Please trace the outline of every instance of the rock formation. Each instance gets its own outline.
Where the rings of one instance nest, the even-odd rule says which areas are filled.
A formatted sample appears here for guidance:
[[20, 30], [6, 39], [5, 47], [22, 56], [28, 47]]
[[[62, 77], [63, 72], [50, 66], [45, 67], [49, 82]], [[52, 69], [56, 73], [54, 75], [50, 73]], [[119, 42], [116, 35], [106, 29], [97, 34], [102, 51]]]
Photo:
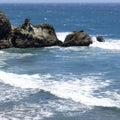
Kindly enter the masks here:
[[75, 31], [72, 33], [66, 36], [65, 40], [63, 44], [63, 46], [90, 46], [88, 45], [92, 44], [92, 40], [90, 36], [91, 35], [89, 35], [82, 30], [80, 31]]
[[[53, 26], [49, 24], [45, 24], [33, 25], [30, 23], [30, 19], [26, 18], [23, 24], [18, 27], [16, 27], [12, 26], [8, 18], [1, 12], [0, 13], [0, 49], [11, 48], [11, 47], [20, 48], [44, 47], [53, 46], [61, 46], [65, 47], [72, 46], [88, 46], [93, 43], [92, 42], [91, 36], [84, 32], [83, 30], [79, 31], [75, 31], [72, 33], [66, 36], [65, 41], [63, 42], [59, 41], [56, 35], [55, 30]], [[97, 39], [98, 41], [103, 42], [104, 40], [102, 36], [98, 36]]]
[[37, 25], [35, 26], [31, 24], [29, 19], [25, 19], [25, 21], [23, 25], [18, 27], [19, 28], [16, 28], [13, 30], [12, 43], [14, 47], [21, 48], [36, 47], [44, 47], [57, 45], [61, 44], [61, 40], [60, 42], [57, 37], [54, 29], [52, 25], [47, 24], [43, 24]]

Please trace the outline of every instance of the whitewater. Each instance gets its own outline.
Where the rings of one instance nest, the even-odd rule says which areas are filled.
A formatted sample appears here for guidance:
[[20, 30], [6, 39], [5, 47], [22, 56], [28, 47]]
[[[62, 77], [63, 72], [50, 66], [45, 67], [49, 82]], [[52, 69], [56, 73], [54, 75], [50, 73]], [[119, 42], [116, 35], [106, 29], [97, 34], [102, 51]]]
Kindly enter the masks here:
[[[120, 95], [115, 91], [104, 91], [97, 93], [97, 97], [95, 91], [98, 91], [107, 87], [111, 85], [111, 80], [108, 80], [102, 81], [102, 73], [96, 73], [101, 77], [97, 77], [90, 75], [88, 75], [84, 74], [79, 76], [77, 75], [72, 74], [72, 73], [68, 75], [57, 74], [53, 76], [49, 73], [44, 75], [40, 74], [32, 74], [34, 75], [22, 74], [23, 75], [13, 73], [11, 72], [6, 72], [3, 70], [4, 71], [0, 71], [0, 81], [2, 84], [9, 85], [14, 88], [17, 89], [35, 91], [44, 91], [66, 100], [71, 100], [75, 102], [78, 102], [87, 106], [95, 106], [112, 107], [116, 107], [120, 108]], [[113, 51], [120, 52], [120, 40], [105, 40], [105, 42], [101, 43], [97, 41], [95, 37], [93, 37], [93, 44], [89, 47], [92, 48], [96, 49], [94, 48], [104, 49], [108, 50], [112, 52]], [[2, 50], [0, 52], [1, 58], [1, 62], [0, 67], [4, 66], [5, 62], [4, 63], [5, 59], [18, 58], [23, 58], [29, 56], [33, 56], [33, 58], [35, 54], [29, 53], [10, 53], [6, 51]], [[78, 52], [82, 49], [86, 49], [83, 47], [84, 48], [78, 47], [70, 47], [66, 48], [58, 47], [49, 47], [43, 49], [49, 49], [49, 51], [53, 50], [57, 48], [61, 51], [66, 51], [66, 50]], [[10, 95], [6, 96], [5, 92], [4, 94], [1, 94], [0, 100], [1, 102], [7, 99], [13, 98], [14, 99], [18, 99], [18, 98], [14, 98], [15, 96], [16, 93], [10, 93]], [[59, 33], [57, 34], [59, 38], [59, 39], [63, 41], [68, 32], [66, 33]], [[21, 95], [18, 91], [18, 96], [16, 97], [18, 97], [22, 96]], [[7, 92], [12, 92], [8, 90]], [[94, 76], [94, 73], [90, 73], [93, 74]]]

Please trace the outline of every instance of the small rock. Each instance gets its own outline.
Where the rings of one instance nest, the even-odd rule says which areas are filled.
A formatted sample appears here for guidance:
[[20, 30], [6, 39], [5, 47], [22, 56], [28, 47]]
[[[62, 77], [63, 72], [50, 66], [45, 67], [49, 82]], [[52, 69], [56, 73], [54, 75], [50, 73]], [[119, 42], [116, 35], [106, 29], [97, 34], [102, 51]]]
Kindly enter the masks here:
[[105, 42], [104, 38], [102, 36], [98, 36], [96, 37], [97, 41], [101, 42]]

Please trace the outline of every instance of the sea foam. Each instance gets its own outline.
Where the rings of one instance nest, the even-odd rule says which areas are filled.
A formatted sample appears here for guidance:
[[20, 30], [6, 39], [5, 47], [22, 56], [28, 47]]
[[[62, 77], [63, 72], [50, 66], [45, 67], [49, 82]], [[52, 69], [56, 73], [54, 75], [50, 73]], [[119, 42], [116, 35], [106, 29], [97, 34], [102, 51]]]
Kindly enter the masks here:
[[70, 32], [57, 32], [57, 35], [58, 39], [62, 41], [63, 43], [65, 39], [68, 34], [70, 34]]
[[119, 51], [120, 49], [120, 40], [118, 39], [119, 40], [113, 39], [106, 39], [105, 42], [98, 42], [96, 39], [96, 37], [92, 37], [93, 42], [94, 43], [89, 46], [94, 47], [95, 47], [103, 49], [114, 50], [115, 50]]
[[[54, 76], [49, 74], [45, 75], [37, 75], [39, 74], [32, 75], [28, 75], [26, 74], [20, 75], [12, 73], [8, 73], [6, 72], [0, 71], [0, 82], [11, 85], [11, 86], [16, 87], [23, 89], [28, 89], [37, 90], [35, 89], [43, 90], [49, 92], [54, 95], [61, 98], [68, 100], [73, 100], [74, 102], [78, 102], [85, 105], [90, 106], [95, 106], [112, 107], [116, 107], [120, 108], [120, 97], [118, 93], [113, 91], [109, 91], [108, 93], [108, 90], [100, 92], [100, 90], [104, 89], [110, 85], [110, 80], [108, 80], [102, 81], [100, 77], [90, 76], [87, 75], [81, 76], [81, 79], [79, 76], [71, 75], [65, 76], [67, 75], [54, 75]], [[98, 91], [98, 93], [94, 92], [97, 91]], [[113, 96], [113, 92], [114, 94], [114, 99]], [[59, 78], [59, 80], [56, 79]], [[103, 95], [104, 92], [104, 97]]]

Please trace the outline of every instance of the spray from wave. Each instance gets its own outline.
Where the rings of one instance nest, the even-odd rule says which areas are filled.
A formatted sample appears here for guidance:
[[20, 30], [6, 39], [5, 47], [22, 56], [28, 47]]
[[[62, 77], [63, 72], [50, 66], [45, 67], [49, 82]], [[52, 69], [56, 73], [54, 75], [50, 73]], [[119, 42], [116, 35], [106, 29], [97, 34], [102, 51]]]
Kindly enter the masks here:
[[103, 49], [114, 50], [118, 50], [119, 52], [120, 48], [120, 40], [116, 40], [108, 39], [104, 42], [98, 42], [96, 39], [96, 37], [92, 37], [93, 43], [91, 46], [91, 47], [95, 47]]
[[60, 40], [63, 42], [64, 42], [65, 38], [69, 33], [70, 35], [70, 32], [57, 32], [57, 36], [59, 39]]

